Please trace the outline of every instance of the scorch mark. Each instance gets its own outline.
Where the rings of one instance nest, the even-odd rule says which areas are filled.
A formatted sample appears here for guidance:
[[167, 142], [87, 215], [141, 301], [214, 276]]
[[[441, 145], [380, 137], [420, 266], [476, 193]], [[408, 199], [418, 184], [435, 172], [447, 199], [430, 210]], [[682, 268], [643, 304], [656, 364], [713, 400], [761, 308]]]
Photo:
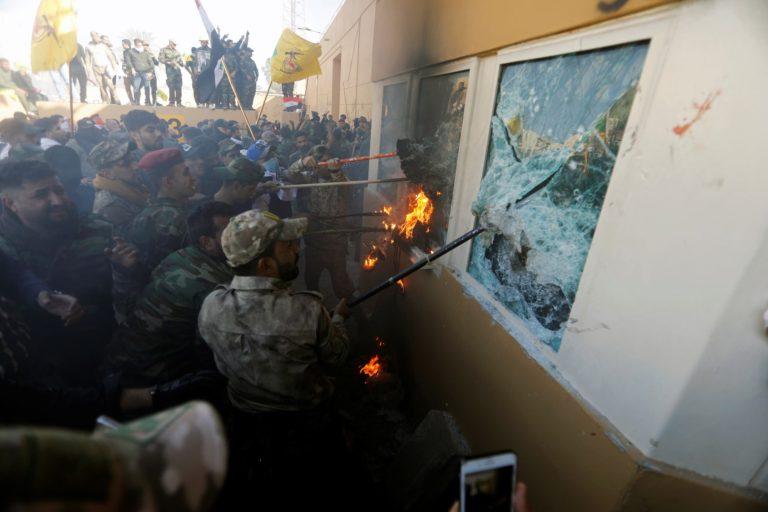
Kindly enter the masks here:
[[681, 124], [674, 126], [672, 130], [678, 136], [682, 136], [697, 122], [703, 117], [704, 113], [711, 109], [712, 104], [715, 98], [721, 94], [721, 89], [709, 94], [702, 104], [693, 103], [693, 107], [696, 109], [696, 113], [693, 118], [689, 121], [686, 120]]

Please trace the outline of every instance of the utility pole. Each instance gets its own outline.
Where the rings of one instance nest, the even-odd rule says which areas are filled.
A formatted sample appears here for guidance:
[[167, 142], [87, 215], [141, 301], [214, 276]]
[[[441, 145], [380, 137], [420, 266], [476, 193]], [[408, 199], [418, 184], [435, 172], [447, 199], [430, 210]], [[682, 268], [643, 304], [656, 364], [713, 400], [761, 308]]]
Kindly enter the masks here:
[[305, 23], [305, 0], [283, 0], [283, 26], [295, 32], [298, 26], [303, 26]]

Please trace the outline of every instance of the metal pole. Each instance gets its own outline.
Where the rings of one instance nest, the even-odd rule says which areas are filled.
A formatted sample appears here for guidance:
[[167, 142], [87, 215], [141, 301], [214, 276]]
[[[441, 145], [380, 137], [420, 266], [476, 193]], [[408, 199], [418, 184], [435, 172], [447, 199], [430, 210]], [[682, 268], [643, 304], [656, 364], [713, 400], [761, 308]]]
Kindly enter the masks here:
[[235, 96], [237, 104], [241, 112], [245, 122], [247, 128], [252, 138], [255, 142], [255, 136], [252, 130], [246, 114], [243, 108], [236, 88], [232, 79], [225, 61], [222, 55], [221, 60], [222, 64], [225, 74]]
[[264, 100], [260, 109], [256, 123], [258, 124], [260, 122], [265, 105], [268, 99], [269, 93], [271, 89], [273, 82], [271, 79], [270, 81], [266, 91]]
[[480, 227], [468, 232], [431, 254], [426, 256], [407, 268], [391, 277], [379, 285], [353, 300], [348, 303], [349, 307], [354, 307], [377, 294], [396, 283], [400, 280], [412, 274], [432, 261], [451, 251], [485, 231], [485, 228]]
[[351, 181], [339, 181], [311, 183], [301, 184], [281, 185], [275, 188], [282, 189], [291, 189], [314, 188], [324, 187], [347, 186], [363, 185], [398, 182], [408, 181], [408, 178], [389, 178], [391, 179], [375, 180]]

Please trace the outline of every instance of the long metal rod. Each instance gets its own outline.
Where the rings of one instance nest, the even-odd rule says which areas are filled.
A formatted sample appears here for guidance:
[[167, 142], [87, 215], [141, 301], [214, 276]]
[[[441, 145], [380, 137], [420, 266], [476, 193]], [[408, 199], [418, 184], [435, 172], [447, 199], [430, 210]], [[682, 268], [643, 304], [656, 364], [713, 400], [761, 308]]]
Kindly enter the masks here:
[[314, 188], [323, 187], [346, 186], [365, 185], [408, 181], [408, 178], [389, 178], [391, 179], [373, 180], [351, 181], [339, 181], [299, 184], [281, 185], [276, 188], [280, 189], [291, 189]]
[[[347, 158], [339, 159], [338, 164], [342, 165], [379, 159], [393, 158], [398, 156], [396, 152], [390, 152], [388, 153], [382, 153], [371, 155], [367, 155]], [[317, 163], [317, 167], [328, 167], [332, 162], [327, 161]]]
[[398, 281], [414, 273], [432, 261], [437, 259], [460, 246], [485, 231], [485, 228], [479, 227], [468, 232], [439, 249], [431, 254], [427, 255], [412, 265], [392, 276], [374, 288], [368, 291], [359, 297], [354, 299], [348, 303], [349, 307], [353, 307], [374, 296], [393, 285]]

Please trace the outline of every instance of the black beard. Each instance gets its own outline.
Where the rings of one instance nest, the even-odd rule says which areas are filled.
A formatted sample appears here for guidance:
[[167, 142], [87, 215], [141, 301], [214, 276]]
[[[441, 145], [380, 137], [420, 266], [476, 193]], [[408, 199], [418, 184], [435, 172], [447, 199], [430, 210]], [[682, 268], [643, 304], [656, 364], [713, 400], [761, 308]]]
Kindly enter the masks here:
[[300, 271], [296, 262], [292, 264], [279, 264], [278, 269], [279, 278], [283, 281], [289, 282], [295, 280], [299, 275]]

